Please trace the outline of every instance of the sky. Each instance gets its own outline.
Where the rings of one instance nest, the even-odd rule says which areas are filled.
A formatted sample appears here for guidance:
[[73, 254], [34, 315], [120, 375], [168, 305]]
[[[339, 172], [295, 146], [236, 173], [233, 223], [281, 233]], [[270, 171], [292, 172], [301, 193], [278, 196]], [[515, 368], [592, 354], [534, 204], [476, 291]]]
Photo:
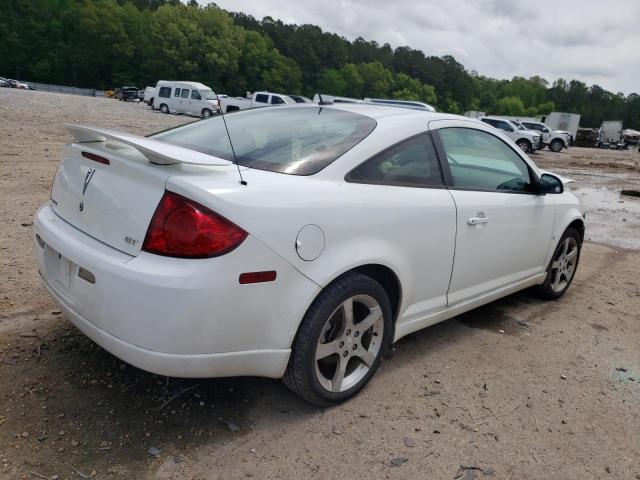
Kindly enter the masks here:
[[[426, 55], [452, 55], [469, 70], [474, 70], [482, 75], [498, 78], [539, 75], [551, 82], [558, 78], [577, 79], [615, 92], [640, 93], [640, 0], [448, 0], [246, 0], [216, 0], [219, 6], [230, 11], [242, 11], [259, 19], [269, 15], [286, 23], [310, 23], [353, 40], [359, 36], [382, 44], [389, 43], [393, 48], [404, 45], [424, 51]], [[209, 0], [197, 0], [204, 5]]]

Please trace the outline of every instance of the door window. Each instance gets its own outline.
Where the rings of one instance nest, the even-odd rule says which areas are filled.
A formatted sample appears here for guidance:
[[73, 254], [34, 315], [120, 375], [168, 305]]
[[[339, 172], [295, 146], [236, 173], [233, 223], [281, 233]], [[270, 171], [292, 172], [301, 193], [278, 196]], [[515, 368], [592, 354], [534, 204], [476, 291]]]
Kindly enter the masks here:
[[347, 176], [347, 181], [359, 183], [366, 183], [405, 186], [413, 186], [434, 187], [443, 185], [440, 169], [433, 144], [427, 135], [419, 135], [394, 146], [368, 160], [350, 172]]
[[161, 87], [159, 93], [159, 97], [165, 98], [169, 98], [171, 93], [171, 91], [170, 87]]
[[510, 147], [506, 143], [489, 133], [478, 130], [466, 128], [444, 128], [437, 131], [444, 148], [454, 187], [473, 190], [511, 192], [532, 192], [529, 168], [523, 159]]
[[189, 96], [189, 89], [182, 89], [181, 96], [181, 98], [188, 98]]
[[176, 88], [174, 92], [174, 97], [179, 97], [180, 95], [181, 90], [180, 88]]
[[271, 98], [271, 104], [283, 104], [285, 103], [283, 99], [281, 97], [273, 95]]
[[191, 99], [197, 100], [201, 100], [201, 96], [199, 92], [196, 90], [192, 90], [191, 93]]
[[255, 101], [261, 103], [268, 103], [268, 98], [269, 98], [268, 94], [257, 94], [255, 98]]

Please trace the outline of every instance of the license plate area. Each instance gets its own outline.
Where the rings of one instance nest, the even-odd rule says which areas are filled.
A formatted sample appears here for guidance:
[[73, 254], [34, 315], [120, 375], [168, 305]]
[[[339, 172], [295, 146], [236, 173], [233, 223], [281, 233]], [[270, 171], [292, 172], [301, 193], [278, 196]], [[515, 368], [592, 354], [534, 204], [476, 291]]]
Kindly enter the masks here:
[[72, 303], [75, 278], [77, 277], [78, 267], [75, 263], [46, 244], [44, 252], [44, 277], [48, 284], [67, 300]]

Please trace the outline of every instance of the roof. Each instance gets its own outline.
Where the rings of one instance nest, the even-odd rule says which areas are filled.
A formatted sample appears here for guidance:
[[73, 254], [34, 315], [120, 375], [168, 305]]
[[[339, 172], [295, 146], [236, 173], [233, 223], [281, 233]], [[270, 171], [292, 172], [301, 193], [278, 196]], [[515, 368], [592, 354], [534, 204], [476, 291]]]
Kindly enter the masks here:
[[447, 119], [460, 119], [469, 120], [467, 117], [439, 112], [431, 112], [426, 110], [408, 109], [404, 107], [398, 107], [386, 104], [360, 103], [336, 103], [325, 107], [357, 113], [368, 116], [377, 120], [390, 117], [422, 117], [427, 121]]
[[198, 82], [186, 81], [175, 81], [160, 80], [159, 82], [158, 80], [158, 85], [163, 84], [179, 84], [188, 86], [192, 88], [198, 89], [199, 88], [209, 88], [209, 87], [203, 84]]

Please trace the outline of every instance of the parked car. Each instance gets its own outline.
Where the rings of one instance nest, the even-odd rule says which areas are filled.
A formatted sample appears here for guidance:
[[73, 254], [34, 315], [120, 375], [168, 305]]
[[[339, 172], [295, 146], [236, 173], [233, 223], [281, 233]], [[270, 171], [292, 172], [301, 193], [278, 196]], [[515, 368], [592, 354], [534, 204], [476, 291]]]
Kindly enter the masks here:
[[[453, 115], [365, 104], [304, 105], [243, 111], [192, 123], [146, 137], [96, 127], [68, 126], [77, 143], [65, 147], [48, 202], [40, 207], [34, 220], [34, 242], [41, 279], [68, 319], [99, 345], [132, 365], [161, 375], [185, 377], [260, 376], [283, 379], [292, 390], [313, 403], [327, 405], [347, 399], [363, 387], [374, 374], [389, 344], [411, 333], [527, 287], [535, 287], [544, 298], [557, 299], [565, 293], [577, 270], [584, 233], [584, 214], [579, 200], [563, 186], [564, 179], [539, 169], [507, 135], [483, 122]], [[112, 142], [133, 148], [112, 148]]]
[[259, 107], [292, 104], [300, 103], [288, 95], [286, 95], [272, 92], [260, 91], [247, 96], [246, 98], [240, 97], [226, 97], [221, 99], [221, 108], [224, 113], [246, 109]]
[[151, 86], [147, 86], [144, 91], [142, 101], [153, 108], [154, 108], [154, 97], [156, 88]]
[[8, 88], [12, 88], [10, 83], [9, 83], [8, 79], [4, 78], [5, 77], [0, 77], [0, 87]]
[[368, 98], [364, 98], [365, 103], [369, 103], [387, 105], [423, 110], [434, 112], [437, 110], [434, 107], [424, 102], [403, 100], [390, 99]]
[[117, 89], [116, 92], [116, 98], [121, 101], [131, 102], [132, 101], [139, 101], [138, 92], [138, 87], [125, 86]]
[[540, 148], [542, 136], [537, 132], [533, 132], [526, 130], [520, 130], [516, 124], [512, 121], [495, 117], [481, 117], [480, 120], [484, 123], [488, 124], [502, 131], [512, 140], [526, 153], [531, 153]]
[[164, 81], [162, 80], [157, 83], [153, 97], [153, 107], [159, 109], [164, 113], [176, 113], [187, 114], [207, 118], [220, 111], [220, 101], [215, 93], [208, 87], [202, 83], [183, 81]]
[[295, 95], [289, 94], [288, 96], [292, 99], [297, 103], [312, 103], [312, 100], [307, 97], [299, 95]]
[[23, 82], [13, 79], [6, 79], [6, 80], [9, 84], [11, 88], [24, 89], [29, 89], [29, 85]]
[[569, 148], [570, 144], [570, 134], [567, 132], [557, 131], [553, 131], [545, 124], [541, 122], [525, 121], [521, 121], [520, 124], [525, 128], [531, 131], [539, 131], [542, 137], [543, 146], [547, 146], [551, 150], [555, 152], [559, 152], [564, 148]]

